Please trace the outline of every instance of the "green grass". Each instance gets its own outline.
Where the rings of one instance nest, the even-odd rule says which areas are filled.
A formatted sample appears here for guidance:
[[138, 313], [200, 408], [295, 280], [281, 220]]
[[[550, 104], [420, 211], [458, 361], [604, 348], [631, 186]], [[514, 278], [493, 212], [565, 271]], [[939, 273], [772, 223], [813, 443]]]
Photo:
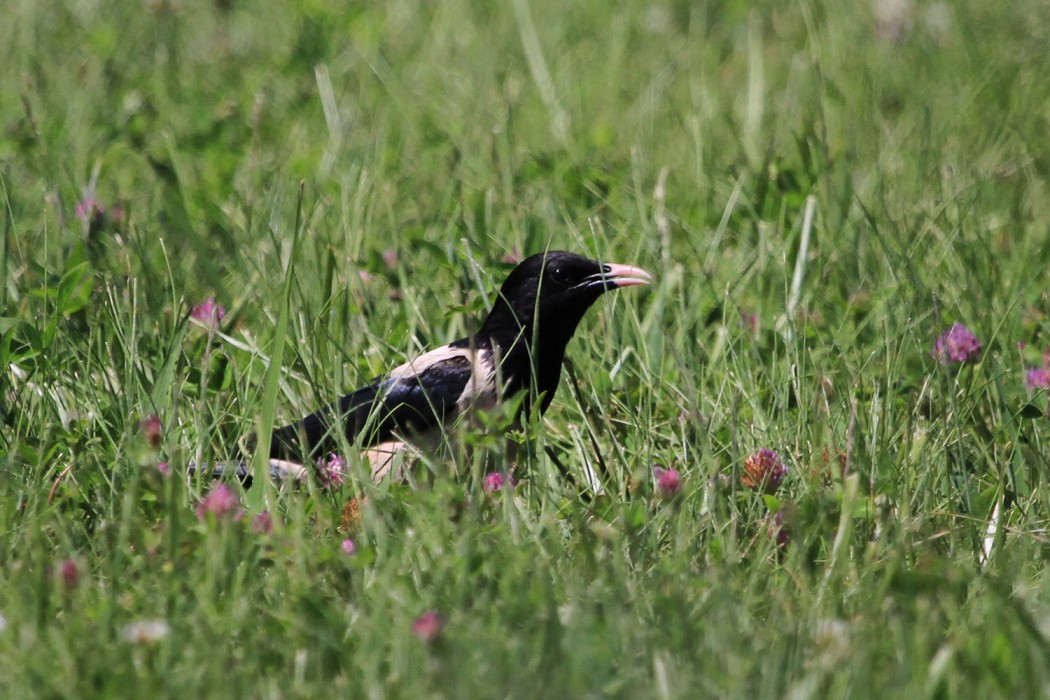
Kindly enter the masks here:
[[[1046, 392], [1025, 387], [1024, 374], [1050, 345], [1050, 80], [1050, 18], [1042, 2], [914, 2], [905, 21], [877, 20], [872, 3], [804, 2], [334, 2], [251, 3], [192, 0], [104, 3], [12, 0], [0, 25], [0, 470], [0, 696], [99, 697], [1032, 697], [1050, 692], [1050, 577], [1047, 573], [1050, 445]], [[359, 463], [342, 489], [256, 487], [242, 494], [244, 520], [198, 522], [193, 506], [210, 486], [186, 475], [186, 464], [234, 454], [238, 438], [297, 417], [424, 349], [470, 332], [509, 267], [505, 256], [560, 247], [649, 268], [660, 278], [649, 290], [627, 290], [598, 302], [569, 348], [572, 365], [547, 416], [524, 437], [514, 495], [485, 496], [482, 474], [506, 466], [503, 440], [468, 433], [470, 449], [420, 466], [411, 484], [371, 484]], [[761, 497], [739, 484], [745, 457], [762, 446], [779, 450], [792, 471], [775, 497]], [[985, 347], [976, 364], [940, 366], [929, 354], [935, 338], [955, 320], [973, 328]], [[215, 334], [188, 320], [190, 308], [212, 296], [230, 312]], [[679, 469], [684, 491], [670, 502], [654, 494], [653, 465]], [[434, 643], [413, 637], [411, 622], [428, 609], [448, 618]], [[168, 632], [152, 642], [125, 639], [128, 624], [163, 619]], [[605, 495], [593, 499], [582, 483], [585, 467], [604, 465]], [[778, 508], [790, 527], [791, 544], [778, 552], [769, 524]], [[106, 213], [89, 223], [75, 212], [91, 187]], [[151, 414], [164, 423], [160, 446], [150, 447], [139, 426]], [[342, 524], [344, 503], [366, 497], [359, 521]], [[253, 532], [251, 520], [265, 509], [274, 517], [273, 534]]]

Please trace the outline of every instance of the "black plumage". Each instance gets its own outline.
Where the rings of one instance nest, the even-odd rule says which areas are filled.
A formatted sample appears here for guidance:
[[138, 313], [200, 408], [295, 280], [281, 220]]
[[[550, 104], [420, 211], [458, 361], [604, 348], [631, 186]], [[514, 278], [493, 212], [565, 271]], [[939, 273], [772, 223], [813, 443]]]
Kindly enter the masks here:
[[308, 463], [340, 448], [340, 432], [348, 444], [380, 449], [368, 454], [373, 463], [373, 477], [382, 478], [401, 443], [432, 443], [435, 434], [472, 407], [491, 406], [502, 399], [525, 391], [521, 411], [547, 410], [558, 388], [565, 350], [588, 308], [605, 292], [619, 287], [646, 284], [652, 279], [648, 272], [636, 267], [598, 262], [569, 252], [551, 251], [526, 258], [510, 273], [493, 302], [491, 310], [476, 334], [425, 353], [294, 424], [274, 430], [269, 448], [272, 473], [283, 476], [287, 469], [281, 465]]

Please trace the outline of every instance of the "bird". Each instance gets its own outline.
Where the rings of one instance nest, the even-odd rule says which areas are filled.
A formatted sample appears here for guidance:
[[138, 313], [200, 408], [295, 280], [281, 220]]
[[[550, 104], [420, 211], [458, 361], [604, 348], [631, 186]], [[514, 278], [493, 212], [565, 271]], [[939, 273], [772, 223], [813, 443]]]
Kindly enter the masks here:
[[[426, 451], [439, 442], [442, 434], [460, 417], [520, 395], [518, 417], [548, 410], [558, 388], [566, 348], [588, 309], [606, 292], [625, 287], [650, 284], [653, 275], [638, 266], [600, 262], [572, 252], [552, 250], [525, 257], [509, 274], [493, 300], [490, 310], [475, 333], [414, 357], [358, 389], [291, 424], [273, 430], [268, 448], [271, 477], [302, 479], [310, 470], [302, 465], [315, 463], [338, 451], [341, 443], [360, 446], [371, 467], [373, 480], [380, 481], [390, 472], [396, 456], [409, 447]], [[246, 461], [236, 465], [236, 475], [247, 485], [250, 481]], [[212, 477], [222, 475], [226, 465], [218, 464], [212, 471]]]

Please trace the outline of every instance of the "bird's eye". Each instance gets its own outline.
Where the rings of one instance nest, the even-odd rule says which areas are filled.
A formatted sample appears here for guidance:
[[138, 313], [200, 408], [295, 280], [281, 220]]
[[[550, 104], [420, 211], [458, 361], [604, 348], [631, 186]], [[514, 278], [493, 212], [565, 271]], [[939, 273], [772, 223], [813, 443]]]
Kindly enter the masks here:
[[551, 281], [556, 284], [560, 285], [566, 283], [568, 278], [567, 270], [560, 266], [551, 266], [549, 270], [548, 274]]

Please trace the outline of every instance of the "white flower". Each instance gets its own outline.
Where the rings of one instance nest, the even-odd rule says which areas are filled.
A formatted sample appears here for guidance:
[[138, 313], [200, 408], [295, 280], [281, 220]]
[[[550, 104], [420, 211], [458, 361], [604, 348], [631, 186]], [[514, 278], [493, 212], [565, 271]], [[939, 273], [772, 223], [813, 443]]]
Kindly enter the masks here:
[[130, 623], [123, 628], [121, 635], [125, 641], [138, 644], [148, 644], [160, 641], [168, 635], [170, 631], [170, 627], [166, 621], [162, 619], [149, 619], [145, 620], [141, 620]]

